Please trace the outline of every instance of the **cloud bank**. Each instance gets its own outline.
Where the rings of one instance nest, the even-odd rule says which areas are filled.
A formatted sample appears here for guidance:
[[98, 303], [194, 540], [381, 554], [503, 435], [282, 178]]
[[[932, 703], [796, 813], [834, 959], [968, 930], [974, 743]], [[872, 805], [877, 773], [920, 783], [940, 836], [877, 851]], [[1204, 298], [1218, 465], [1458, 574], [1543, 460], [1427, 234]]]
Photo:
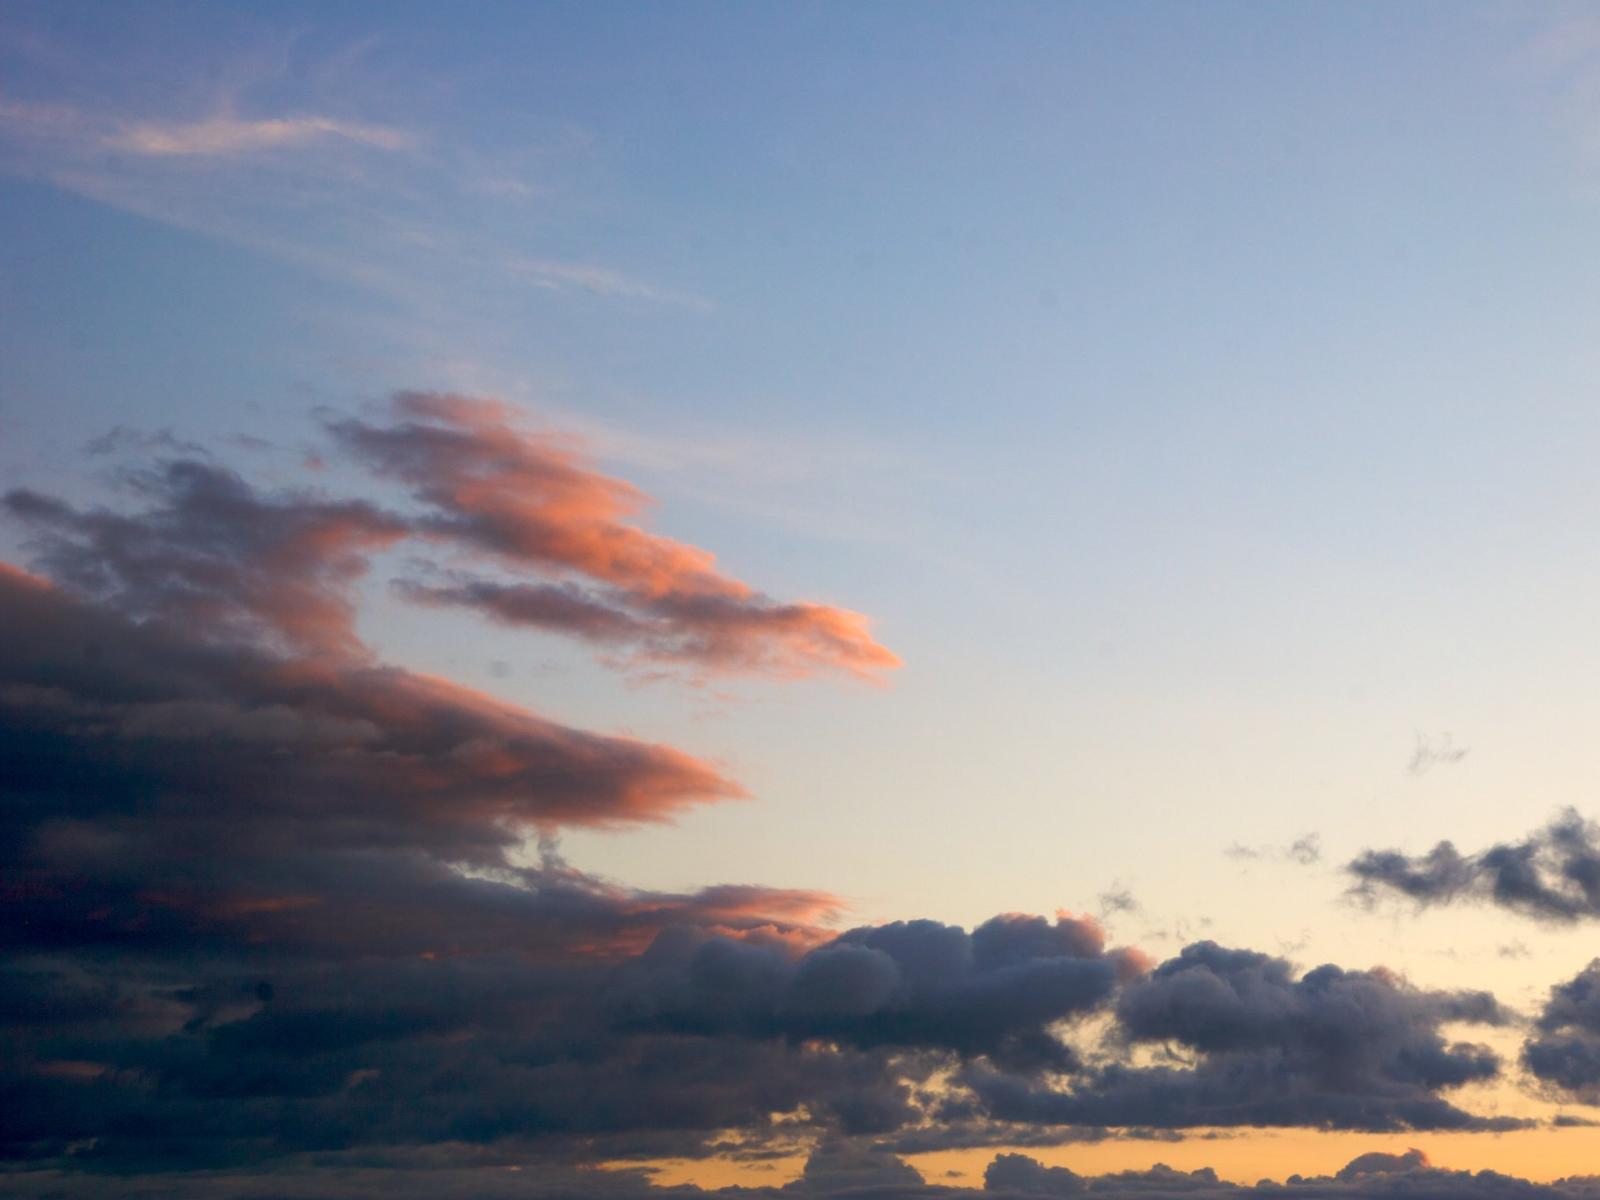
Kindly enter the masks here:
[[[177, 439], [120, 439], [111, 450], [153, 456], [123, 472], [125, 507], [79, 507], [38, 491], [11, 491], [3, 505], [31, 536], [33, 570], [0, 565], [0, 852], [0, 1161], [13, 1194], [326, 1195], [646, 1193], [642, 1178], [581, 1167], [670, 1156], [771, 1156], [822, 1147], [790, 1194], [937, 1194], [888, 1150], [1038, 1144], [1244, 1124], [1373, 1130], [1511, 1128], [1453, 1104], [1452, 1090], [1501, 1076], [1502, 1062], [1458, 1031], [1507, 1021], [1488, 993], [1425, 991], [1382, 969], [1298, 971], [1282, 958], [1200, 942], [1162, 964], [1108, 941], [1092, 917], [1001, 914], [969, 930], [920, 918], [839, 930], [844, 902], [822, 891], [727, 883], [672, 894], [636, 889], [571, 868], [556, 848], [561, 829], [637, 827], [745, 793], [715, 762], [668, 745], [593, 732], [377, 658], [359, 635], [358, 584], [398, 545], [432, 555], [426, 603], [486, 607], [490, 584], [542, 598], [509, 619], [699, 671], [878, 674], [898, 661], [845, 609], [774, 601], [722, 570], [709, 551], [650, 532], [635, 521], [645, 498], [554, 437], [528, 434], [501, 405], [406, 393], [377, 418], [331, 420], [326, 428], [344, 464], [371, 474], [372, 496], [334, 496], [310, 487], [264, 490]], [[987, 1192], [1067, 1195], [1086, 1186], [1076, 1176], [999, 1158]], [[1101, 1192], [1228, 1194], [1213, 1176], [1167, 1172], [1094, 1181]], [[1552, 1040], [1589, 1029], [1578, 985], [1543, 1029]]]

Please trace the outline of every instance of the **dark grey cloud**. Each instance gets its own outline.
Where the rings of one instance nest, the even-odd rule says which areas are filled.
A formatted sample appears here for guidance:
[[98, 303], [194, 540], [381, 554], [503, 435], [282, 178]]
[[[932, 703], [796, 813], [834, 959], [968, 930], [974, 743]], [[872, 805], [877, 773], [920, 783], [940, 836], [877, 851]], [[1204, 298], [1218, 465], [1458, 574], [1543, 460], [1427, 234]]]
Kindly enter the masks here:
[[615, 1003], [631, 1024], [644, 1028], [839, 1042], [863, 1048], [896, 1047], [944, 1050], [968, 1059], [980, 1056], [1019, 1072], [1070, 1071], [1079, 1066], [1075, 1052], [1052, 1032], [1055, 1025], [1098, 1009], [1118, 987], [1144, 969], [1141, 957], [1126, 951], [1107, 950], [1098, 926], [1086, 919], [1009, 916], [996, 917], [971, 931], [922, 919], [853, 930], [791, 962], [771, 947], [686, 934], [658, 940], [651, 950], [619, 972]]
[[368, 570], [368, 556], [406, 535], [404, 522], [363, 501], [331, 501], [303, 491], [264, 496], [236, 474], [207, 460], [183, 459], [127, 474], [124, 482], [145, 510], [130, 514], [103, 509], [83, 510], [30, 490], [13, 490], [2, 498], [6, 510], [32, 533], [37, 567], [80, 594], [103, 600], [134, 620], [156, 619], [182, 630], [185, 636], [232, 642], [269, 643], [296, 651], [349, 654], [359, 650], [349, 589]]
[[[575, 871], [555, 850], [558, 829], [636, 826], [743, 793], [717, 766], [671, 747], [584, 731], [445, 681], [381, 663], [356, 636], [352, 595], [376, 555], [402, 538], [574, 573], [532, 585], [550, 627], [644, 647], [666, 621], [680, 641], [770, 620], [772, 604], [714, 569], [709, 555], [624, 523], [633, 492], [468, 402], [413, 397], [390, 423], [336, 426], [339, 442], [408, 494], [409, 512], [299, 489], [264, 492], [209, 460], [185, 459], [128, 474], [132, 511], [76, 507], [34, 492], [10, 492], [4, 506], [28, 529], [43, 578], [0, 563], [0, 1171], [17, 1194], [320, 1195], [648, 1193], [638, 1177], [573, 1173], [574, 1163], [714, 1154], [755, 1158], [824, 1142], [808, 1173], [782, 1195], [887, 1195], [926, 1189], [892, 1149], [1059, 1143], [1111, 1136], [1173, 1137], [1198, 1125], [1297, 1124], [1377, 1129], [1498, 1127], [1455, 1109], [1444, 1093], [1500, 1069], [1488, 1051], [1443, 1040], [1442, 1024], [1502, 1019], [1487, 995], [1420, 992], [1385, 974], [1324, 967], [1298, 978], [1279, 959], [1202, 944], [1153, 970], [1138, 952], [1108, 947], [1094, 920], [1004, 915], [968, 930], [923, 919], [834, 931], [840, 901], [818, 891], [731, 884], [673, 893], [634, 889]], [[1214, 1178], [1172, 1173], [1097, 1181], [1105, 1189], [1213, 1187]], [[999, 1171], [1023, 1191], [1068, 1185], [1013, 1161]], [[759, 641], [693, 651], [704, 662], [777, 652]], [[1181, 1046], [1188, 1064], [1138, 1065], [1160, 1044]], [[827, 651], [836, 666], [876, 646], [869, 638]], [[611, 620], [653, 622], [647, 635], [612, 631]]]
[[1347, 865], [1346, 871], [1355, 878], [1351, 894], [1369, 903], [1388, 897], [1409, 899], [1423, 907], [1466, 901], [1485, 902], [1544, 921], [1563, 923], [1600, 916], [1600, 828], [1570, 808], [1522, 841], [1496, 844], [1475, 854], [1462, 854], [1450, 841], [1441, 841], [1423, 855], [1410, 856], [1398, 850], [1368, 850]]
[[980, 1064], [968, 1069], [963, 1078], [991, 1116], [1005, 1121], [1159, 1127], [1292, 1125], [1365, 1130], [1510, 1128], [1520, 1122], [1477, 1117], [1453, 1105], [1442, 1093], [1468, 1083], [1496, 1078], [1502, 1064], [1485, 1046], [1446, 1041], [1442, 1027], [1462, 1023], [1502, 1026], [1511, 1018], [1487, 992], [1435, 992], [1415, 988], [1386, 971], [1346, 971], [1328, 964], [1297, 977], [1287, 961], [1251, 951], [1227, 949], [1208, 942], [1192, 945], [1122, 992], [1116, 1004], [1117, 1034], [1130, 1045], [1177, 1046], [1189, 1060], [1181, 1065], [1134, 1066], [1122, 1060], [1087, 1071], [1064, 1087], [1044, 1085]]
[[812, 1127], [855, 1134], [890, 1132], [926, 1121], [922, 1085], [938, 1062], [985, 1057], [1018, 1071], [1074, 1065], [1055, 1023], [1099, 1008], [1139, 965], [1086, 920], [999, 918], [971, 932], [919, 921], [828, 935], [818, 925], [839, 903], [822, 893], [742, 885], [665, 895], [607, 884], [569, 868], [550, 850], [533, 866], [515, 856], [528, 829], [647, 821], [732, 788], [711, 768], [668, 748], [580, 733], [442, 682], [363, 662], [292, 657], [185, 636], [171, 621], [142, 623], [9, 568], [0, 572], [0, 670], [0, 861], [10, 900], [0, 929], [1, 979], [0, 1149], [8, 1156], [127, 1171], [257, 1160], [367, 1146], [526, 1143], [558, 1157], [697, 1152], [723, 1129], [770, 1130], [770, 1113], [806, 1110]]
[[1600, 1102], [1600, 959], [1596, 959], [1571, 979], [1554, 986], [1538, 1016], [1534, 1030], [1523, 1048], [1523, 1063], [1530, 1073], [1556, 1093], [1588, 1103]]

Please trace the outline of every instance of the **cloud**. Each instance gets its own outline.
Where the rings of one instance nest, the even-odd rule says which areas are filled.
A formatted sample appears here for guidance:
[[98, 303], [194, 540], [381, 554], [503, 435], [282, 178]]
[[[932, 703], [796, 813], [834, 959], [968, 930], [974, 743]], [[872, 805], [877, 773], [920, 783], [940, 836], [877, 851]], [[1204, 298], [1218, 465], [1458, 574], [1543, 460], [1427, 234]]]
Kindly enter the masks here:
[[996, 1156], [984, 1170], [984, 1191], [989, 1192], [1001, 1192], [1024, 1195], [1069, 1196], [1083, 1193], [1088, 1185], [1082, 1176], [1064, 1167], [1048, 1167], [1025, 1155], [1013, 1152]]
[[1486, 1046], [1446, 1041], [1442, 1027], [1462, 1023], [1504, 1025], [1510, 1018], [1488, 993], [1421, 991], [1385, 970], [1349, 971], [1327, 964], [1297, 978], [1284, 959], [1204, 942], [1192, 945], [1122, 992], [1116, 1004], [1116, 1033], [1129, 1046], [1178, 1046], [1191, 1060], [1187, 1066], [1136, 1066], [1126, 1058], [1083, 1073], [1064, 1088], [1046, 1086], [979, 1065], [963, 1077], [990, 1115], [1006, 1121], [1153, 1127], [1302, 1125], [1363, 1130], [1510, 1128], [1520, 1122], [1477, 1117], [1452, 1105], [1441, 1092], [1499, 1076], [1501, 1062]]
[[1406, 768], [1412, 776], [1421, 776], [1437, 765], [1453, 765], [1465, 758], [1470, 751], [1470, 747], [1459, 747], [1454, 744], [1453, 735], [1447, 731], [1433, 738], [1418, 732], [1416, 736], [1415, 748]]
[[1310, 832], [1296, 839], [1286, 846], [1249, 846], [1236, 842], [1225, 849], [1223, 853], [1229, 858], [1242, 862], [1265, 860], [1285, 861], [1304, 866], [1314, 865], [1321, 860], [1322, 851], [1320, 833]]
[[363, 501], [328, 501], [303, 492], [264, 497], [237, 475], [204, 459], [172, 460], [131, 477], [133, 494], [152, 506], [131, 516], [103, 509], [84, 511], [24, 488], [7, 492], [0, 503], [32, 531], [39, 563], [55, 577], [137, 619], [156, 619], [219, 640], [271, 639], [299, 650], [354, 654], [360, 650], [349, 589], [368, 570], [368, 555], [400, 540], [409, 532], [404, 522]]
[[[1332, 1175], [1293, 1176], [1285, 1183], [1236, 1184], [1221, 1179], [1209, 1167], [1185, 1172], [1158, 1163], [1149, 1169], [1087, 1176], [1016, 1153], [998, 1154], [985, 1170], [982, 1188], [933, 1185], [905, 1161], [859, 1144], [833, 1141], [812, 1152], [800, 1177], [785, 1186], [710, 1190], [687, 1185], [656, 1187], [639, 1171], [578, 1171], [555, 1164], [529, 1162], [504, 1152], [486, 1151], [467, 1167], [394, 1153], [343, 1163], [336, 1154], [320, 1156], [331, 1165], [320, 1172], [300, 1163], [288, 1169], [203, 1170], [152, 1176], [148, 1193], [176, 1200], [244, 1200], [270, 1194], [288, 1200], [428, 1200], [440, 1196], [471, 1196], [485, 1200], [572, 1200], [575, 1196], [606, 1200], [999, 1200], [1057, 1196], [1127, 1197], [1145, 1200], [1590, 1200], [1600, 1197], [1600, 1178], [1575, 1178], [1539, 1183], [1491, 1171], [1469, 1172], [1433, 1167], [1421, 1152], [1363, 1154]], [[62, 1177], [39, 1169], [7, 1178], [19, 1198], [61, 1195]], [[130, 1195], [126, 1179], [75, 1175], [72, 1194], [92, 1200]]]
[[564, 632], [624, 651], [645, 662], [686, 665], [710, 672], [749, 672], [796, 678], [825, 668], [871, 678], [899, 665], [898, 657], [874, 640], [863, 615], [823, 603], [774, 601], [718, 569], [714, 556], [705, 550], [646, 531], [630, 521], [648, 501], [636, 488], [592, 469], [568, 443], [520, 430], [514, 410], [495, 402], [438, 394], [406, 393], [394, 398], [395, 420], [382, 424], [350, 419], [333, 421], [329, 430], [343, 450], [384, 478], [404, 484], [424, 510], [410, 518], [416, 534], [486, 555], [511, 570], [559, 576], [556, 582], [499, 581], [455, 571], [444, 583], [413, 579], [401, 582], [402, 594], [422, 604], [464, 606], [506, 625]]
[[[181, 455], [124, 474], [125, 489], [146, 506], [141, 511], [81, 510], [49, 496], [19, 488], [2, 497], [6, 510], [30, 529], [38, 564], [82, 594], [103, 600], [136, 618], [161, 620], [219, 640], [268, 639], [280, 648], [350, 657], [365, 653], [355, 627], [352, 589], [370, 570], [372, 555], [405, 540], [476, 561], [489, 559], [514, 575], [500, 580], [426, 564], [395, 584], [399, 594], [419, 605], [468, 608], [504, 625], [572, 636], [606, 650], [613, 661], [718, 674], [745, 673], [795, 679], [824, 669], [872, 679], [899, 665], [899, 659], [874, 639], [866, 616], [830, 604], [775, 601], [719, 570], [711, 552], [649, 532], [629, 520], [648, 499], [626, 482], [600, 473], [559, 437], [530, 435], [516, 426], [516, 411], [492, 401], [407, 392], [395, 399], [396, 419], [386, 424], [336, 419], [329, 426], [337, 446], [383, 479], [403, 483], [421, 507], [404, 513], [303, 488], [264, 493], [199, 449], [168, 436], [140, 440], [121, 429], [93, 446]], [[535, 583], [516, 576], [530, 573], [550, 577]]]
[[310, 114], [271, 118], [247, 119], [228, 114], [219, 114], [192, 121], [167, 122], [146, 120], [129, 122], [103, 139], [106, 146], [122, 153], [156, 157], [186, 157], [227, 156], [294, 146], [327, 139], [340, 140], [382, 151], [401, 151], [416, 145], [413, 135], [395, 127]]
[[[850, 1132], [891, 1129], [914, 1117], [910, 1079], [939, 1033], [879, 1036], [863, 1024], [856, 1045], [818, 1054], [781, 1028], [751, 1036], [648, 1022], [624, 1003], [645, 964], [672, 960], [672, 947], [714, 947], [793, 977], [797, 1009], [827, 1023], [859, 980], [850, 963], [886, 956], [849, 942], [818, 958], [842, 902], [822, 892], [739, 884], [673, 894], [632, 889], [570, 869], [553, 850], [554, 829], [636, 825], [744, 794], [718, 767], [669, 746], [582, 731], [450, 682], [378, 662], [354, 635], [353, 589], [376, 553], [403, 538], [439, 539], [422, 517], [301, 489], [264, 493], [209, 459], [179, 458], [124, 474], [132, 511], [76, 507], [33, 491], [10, 492], [5, 510], [27, 526], [42, 576], [0, 564], [0, 779], [0, 869], [7, 909], [0, 931], [1, 1157], [138, 1172], [379, 1146], [484, 1146], [512, 1139], [565, 1159], [696, 1151], [727, 1128], [766, 1128], [771, 1113], [806, 1109], [814, 1126]], [[1077, 1000], [1093, 1005], [1116, 971], [1084, 942]], [[121, 439], [113, 449], [182, 453], [176, 442]], [[573, 468], [574, 489], [630, 489]], [[523, 859], [534, 833], [545, 843], [536, 866]]]
[[0, 691], [7, 762], [25, 797], [6, 813], [17, 847], [38, 846], [31, 824], [111, 821], [125, 851], [133, 846], [145, 820], [155, 823], [151, 847], [181, 856], [248, 833], [266, 854], [334, 845], [355, 850], [416, 850], [440, 859], [496, 860], [521, 838], [517, 827], [603, 826], [662, 819], [690, 805], [740, 795], [738, 787], [708, 764], [665, 746], [578, 731], [447, 681], [390, 667], [280, 657], [185, 639], [167, 627], [137, 624], [8, 569], [0, 573], [0, 613], [10, 634], [0, 652]]
[[1590, 1103], [1600, 1102], [1600, 959], [1596, 959], [1574, 977], [1554, 987], [1536, 1021], [1535, 1031], [1523, 1048], [1523, 1063], [1533, 1076], [1558, 1093]]
[[[380, 294], [403, 316], [400, 341], [423, 362], [468, 358], [495, 340], [485, 329], [512, 336], [534, 297], [596, 297], [637, 312], [645, 306], [665, 315], [709, 312], [711, 301], [689, 289], [663, 286], [606, 262], [553, 259], [528, 214], [528, 205], [582, 186], [574, 169], [595, 139], [566, 120], [501, 108], [493, 146], [459, 122], [464, 95], [423, 97], [385, 39], [369, 39], [323, 53], [256, 20], [235, 29], [237, 52], [219, 54], [199, 73], [172, 52], [176, 41], [147, 29], [125, 28], [116, 54], [85, 61], [79, 49], [62, 47], [41, 59], [17, 51], [20, 38], [0, 45], [10, 87], [0, 102], [0, 171], [54, 186], [157, 222], [225, 239]], [[373, 337], [371, 318], [345, 312], [324, 319], [359, 322], [364, 339]]]
[[619, 271], [598, 264], [531, 259], [519, 259], [512, 262], [511, 269], [539, 287], [550, 290], [576, 290], [600, 296], [680, 305], [704, 311], [712, 307], [708, 300], [695, 294], [662, 288], [631, 277]]
[[[123, 473], [124, 511], [14, 490], [4, 505], [28, 529], [40, 574], [0, 565], [0, 887], [0, 1158], [7, 1176], [91, 1196], [95, 1178], [161, 1180], [185, 1169], [219, 1194], [330, 1194], [394, 1181], [381, 1163], [429, 1164], [404, 1185], [492, 1195], [506, 1164], [592, 1195], [575, 1163], [824, 1149], [787, 1195], [842, 1196], [926, 1188], [888, 1147], [1054, 1143], [1218, 1125], [1499, 1129], [1446, 1100], [1449, 1089], [1499, 1074], [1493, 1053], [1444, 1038], [1443, 1025], [1504, 1020], [1487, 994], [1418, 991], [1388, 973], [1323, 967], [1298, 978], [1282, 959], [1200, 943], [1153, 970], [1138, 950], [1110, 947], [1094, 919], [1001, 914], [969, 930], [920, 918], [837, 931], [843, 902], [824, 891], [730, 884], [673, 892], [632, 888], [570, 867], [556, 850], [559, 829], [632, 827], [744, 795], [720, 767], [671, 746], [584, 731], [460, 685], [380, 661], [357, 637], [356, 588], [379, 554], [402, 543], [451, 557], [426, 575], [453, 587], [459, 562], [537, 576], [547, 626], [643, 654], [793, 673], [888, 655], [869, 639], [818, 650], [709, 553], [633, 524], [645, 498], [558, 442], [521, 433], [507, 409], [459, 398], [407, 396], [389, 422], [334, 422], [334, 443], [400, 493], [380, 503], [296, 487], [266, 491], [172, 439], [114, 438], [113, 450], [181, 456]], [[1008, 1163], [998, 1178], [1021, 1192], [1067, 1186], [1064, 1177]], [[1211, 1187], [1215, 1178], [1166, 1172], [1137, 1186]], [[1129, 1176], [1094, 1185], [1137, 1192]], [[1188, 1065], [1151, 1056], [1178, 1046]]]
[[1137, 952], [1106, 949], [1100, 928], [1089, 918], [1058, 917], [1055, 922], [1015, 914], [996, 917], [970, 932], [924, 919], [853, 930], [790, 961], [768, 947], [699, 938], [661, 940], [619, 975], [617, 1002], [630, 1023], [646, 1028], [803, 1040], [826, 1039], [863, 1048], [898, 1046], [947, 1050], [968, 1059], [982, 1056], [1021, 1073], [1076, 1069], [1077, 1055], [1051, 1031], [1054, 1025], [1096, 1010], [1145, 966]]
[[1497, 844], [1475, 855], [1462, 855], [1450, 841], [1441, 841], [1425, 854], [1411, 857], [1398, 850], [1368, 850], [1344, 868], [1355, 880], [1351, 894], [1370, 903], [1387, 896], [1406, 897], [1423, 907], [1469, 901], [1485, 902], [1544, 921], [1564, 923], [1600, 916], [1600, 829], [1568, 808], [1549, 823], [1519, 842]]

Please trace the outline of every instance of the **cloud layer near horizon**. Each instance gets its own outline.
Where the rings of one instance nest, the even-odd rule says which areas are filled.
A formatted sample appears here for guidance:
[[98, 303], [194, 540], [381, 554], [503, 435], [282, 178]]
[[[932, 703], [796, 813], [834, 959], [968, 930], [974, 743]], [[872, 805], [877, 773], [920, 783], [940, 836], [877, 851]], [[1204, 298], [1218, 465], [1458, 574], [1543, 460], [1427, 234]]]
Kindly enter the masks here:
[[[438, 1196], [472, 1196], [476, 1200], [566, 1200], [578, 1197], [612, 1200], [1018, 1200], [1046, 1197], [1126, 1197], [1139, 1200], [1593, 1200], [1600, 1195], [1600, 1176], [1537, 1183], [1493, 1171], [1459, 1171], [1433, 1166], [1421, 1151], [1362, 1153], [1332, 1175], [1294, 1175], [1282, 1184], [1265, 1180], [1252, 1186], [1227, 1182], [1208, 1167], [1186, 1172], [1158, 1164], [1149, 1169], [1088, 1176], [1017, 1153], [1000, 1153], [987, 1165], [981, 1188], [929, 1183], [915, 1168], [893, 1155], [836, 1142], [819, 1148], [808, 1159], [802, 1176], [783, 1186], [707, 1189], [686, 1185], [662, 1189], [635, 1171], [577, 1171], [549, 1165], [528, 1171], [518, 1162], [488, 1153], [471, 1166], [397, 1156], [392, 1163], [356, 1162], [309, 1170], [190, 1171], [145, 1177], [138, 1195], [160, 1194], [166, 1200], [253, 1200], [266, 1194], [286, 1200], [425, 1200]], [[19, 1197], [54, 1197], [64, 1181], [89, 1200], [130, 1195], [126, 1179], [33, 1172], [7, 1178]]]
[[[1296, 969], [1279, 957], [1200, 942], [1158, 966], [1134, 949], [1111, 947], [1091, 917], [1002, 914], [969, 930], [920, 918], [837, 931], [843, 901], [820, 891], [722, 884], [682, 893], [643, 892], [568, 867], [555, 846], [561, 828], [634, 826], [744, 794], [716, 765], [669, 746], [583, 731], [456, 684], [379, 662], [358, 638], [353, 588], [377, 553], [404, 540], [438, 549], [475, 568], [554, 574], [562, 593], [649, 627], [621, 641], [638, 656], [792, 676], [825, 666], [860, 672], [893, 665], [853, 615], [823, 606], [779, 605], [719, 570], [710, 554], [627, 523], [642, 497], [552, 442], [521, 433], [500, 406], [408, 394], [385, 422], [333, 421], [335, 443], [410, 502], [264, 490], [173, 441], [130, 446], [182, 455], [128, 472], [135, 510], [81, 509], [36, 492], [10, 492], [5, 506], [34, 533], [39, 575], [0, 565], [0, 870], [8, 899], [0, 943], [0, 1155], [36, 1180], [81, 1171], [138, 1175], [188, 1169], [308, 1172], [288, 1189], [342, 1186], [314, 1163], [411, 1154], [454, 1169], [506, 1154], [565, 1168], [610, 1159], [783, 1153], [835, 1138], [911, 1147], [999, 1145], [1240, 1124], [1372, 1130], [1511, 1128], [1453, 1104], [1452, 1089], [1501, 1076], [1500, 1058], [1458, 1032], [1507, 1022], [1488, 993], [1425, 991], [1384, 970]], [[1004, 1190], [1067, 1187], [1064, 1175], [1029, 1176], [1014, 1163], [999, 1169]], [[566, 616], [547, 626], [596, 638]]]

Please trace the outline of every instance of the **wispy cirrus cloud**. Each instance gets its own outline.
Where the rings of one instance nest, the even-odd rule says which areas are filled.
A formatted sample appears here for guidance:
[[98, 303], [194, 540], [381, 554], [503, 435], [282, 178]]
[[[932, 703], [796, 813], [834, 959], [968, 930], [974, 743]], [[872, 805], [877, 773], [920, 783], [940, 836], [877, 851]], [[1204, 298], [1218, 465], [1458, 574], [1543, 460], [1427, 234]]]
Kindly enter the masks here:
[[394, 126], [313, 113], [278, 116], [245, 117], [225, 108], [188, 118], [129, 118], [117, 114], [87, 110], [65, 104], [0, 101], [0, 131], [29, 140], [61, 143], [63, 149], [85, 157], [103, 151], [158, 158], [236, 156], [282, 148], [302, 147], [330, 140], [394, 153], [415, 148], [422, 142], [417, 134]]
[[[152, 220], [230, 240], [378, 292], [411, 308], [419, 332], [433, 329], [460, 306], [440, 304], [440, 293], [583, 296], [695, 312], [711, 310], [708, 298], [599, 259], [572, 260], [549, 255], [528, 232], [527, 206], [556, 203], [558, 166], [588, 153], [591, 136], [556, 119], [522, 117], [528, 128], [508, 146], [484, 147], [450, 134], [447, 109], [419, 109], [370, 39], [342, 52], [296, 60], [286, 39], [264, 31], [254, 50], [216, 64], [213, 80], [172, 94], [151, 93], [143, 80], [110, 64], [93, 64], [102, 86], [91, 94], [71, 84], [86, 68], [32, 48], [45, 67], [0, 98], [0, 170], [50, 184]], [[483, 322], [504, 311], [504, 299], [477, 316]], [[471, 335], [476, 322], [462, 321], [460, 334]]]
[[549, 290], [576, 290], [599, 296], [680, 305], [707, 311], [713, 306], [707, 298], [691, 293], [663, 288], [629, 276], [617, 270], [593, 263], [525, 259], [513, 262], [512, 270], [533, 282], [536, 286]]
[[191, 121], [135, 121], [106, 136], [105, 144], [114, 150], [157, 157], [225, 156], [301, 145], [325, 139], [337, 139], [379, 150], [398, 151], [412, 148], [419, 142], [414, 134], [389, 126], [310, 114], [292, 116], [248, 119], [226, 113]]

